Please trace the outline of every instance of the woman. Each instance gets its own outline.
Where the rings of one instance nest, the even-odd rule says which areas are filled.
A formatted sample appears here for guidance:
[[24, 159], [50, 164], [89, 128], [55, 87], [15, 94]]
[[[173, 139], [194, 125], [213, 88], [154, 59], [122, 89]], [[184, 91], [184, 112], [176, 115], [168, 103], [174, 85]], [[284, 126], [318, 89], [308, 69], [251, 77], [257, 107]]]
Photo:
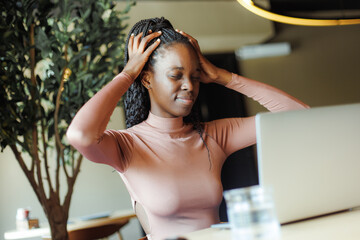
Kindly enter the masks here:
[[[159, 240], [208, 227], [212, 224], [219, 222], [218, 208], [222, 198], [221, 169], [225, 160], [231, 153], [255, 143], [255, 117], [223, 119], [201, 124], [193, 107], [199, 91], [199, 82], [207, 83], [211, 82], [218, 83], [254, 99], [272, 112], [306, 108], [306, 105], [283, 92], [270, 86], [237, 75], [216, 67], [204, 58], [195, 39], [185, 33], [174, 29], [168, 20], [161, 18], [143, 20], [134, 25], [129, 34], [125, 51], [125, 66], [122, 72], [86, 103], [79, 111], [73, 120], [67, 132], [68, 141], [91, 161], [107, 164], [115, 168], [120, 174], [131, 196], [136, 213], [149, 239]], [[106, 126], [117, 103], [127, 90], [125, 103], [127, 130], [106, 130]]]

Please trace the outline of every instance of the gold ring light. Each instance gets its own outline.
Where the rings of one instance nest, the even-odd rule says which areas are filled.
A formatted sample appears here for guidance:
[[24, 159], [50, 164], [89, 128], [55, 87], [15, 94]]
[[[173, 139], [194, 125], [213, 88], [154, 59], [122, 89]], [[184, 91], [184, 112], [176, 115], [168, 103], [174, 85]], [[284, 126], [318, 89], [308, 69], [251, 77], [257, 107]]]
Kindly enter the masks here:
[[237, 0], [241, 5], [251, 12], [255, 14], [270, 20], [283, 23], [296, 25], [313, 26], [328, 26], [345, 25], [360, 24], [360, 19], [312, 19], [293, 17], [277, 14], [266, 10], [259, 7], [254, 4], [252, 0]]

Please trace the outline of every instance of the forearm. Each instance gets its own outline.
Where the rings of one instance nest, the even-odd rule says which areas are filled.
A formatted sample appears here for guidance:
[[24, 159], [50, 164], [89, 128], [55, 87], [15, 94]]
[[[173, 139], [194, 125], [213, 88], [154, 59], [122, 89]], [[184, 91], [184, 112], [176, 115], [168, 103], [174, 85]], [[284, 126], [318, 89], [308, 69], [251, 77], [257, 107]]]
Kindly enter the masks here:
[[232, 79], [226, 86], [247, 96], [258, 102], [270, 111], [275, 112], [308, 108], [310, 107], [299, 100], [284, 92], [276, 88], [266, 84], [253, 80], [234, 74], [232, 74]]
[[105, 130], [111, 116], [118, 102], [133, 82], [132, 78], [126, 73], [123, 72], [118, 75], [90, 99], [78, 112], [75, 116], [67, 131], [67, 136], [70, 143], [76, 147], [75, 145], [88, 146], [99, 140]]

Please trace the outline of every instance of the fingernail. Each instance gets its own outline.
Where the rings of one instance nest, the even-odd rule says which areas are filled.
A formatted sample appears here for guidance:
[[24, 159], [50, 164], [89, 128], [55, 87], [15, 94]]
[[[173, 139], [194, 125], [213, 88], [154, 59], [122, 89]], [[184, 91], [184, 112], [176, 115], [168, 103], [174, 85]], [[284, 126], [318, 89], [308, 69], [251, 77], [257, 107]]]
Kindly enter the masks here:
[[156, 41], [160, 42], [160, 41], [159, 37]]
[[134, 36], [134, 33], [131, 33], [131, 36]]
[[163, 33], [160, 31], [158, 31], [158, 33]]

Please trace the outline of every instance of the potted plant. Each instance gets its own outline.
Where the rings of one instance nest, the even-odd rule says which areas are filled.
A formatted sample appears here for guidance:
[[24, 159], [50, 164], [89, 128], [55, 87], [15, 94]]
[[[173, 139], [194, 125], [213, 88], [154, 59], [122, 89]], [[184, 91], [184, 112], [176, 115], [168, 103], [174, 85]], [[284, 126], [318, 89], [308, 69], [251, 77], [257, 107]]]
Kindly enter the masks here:
[[[1, 1], [0, 35], [0, 114], [0, 142], [1, 148], [10, 147], [42, 206], [49, 223], [53, 240], [61, 240], [68, 239], [67, 224], [71, 199], [75, 182], [80, 171], [82, 156], [66, 142], [65, 132], [75, 114], [81, 106], [116, 74], [123, 62], [124, 45], [126, 36], [124, 35], [126, 15], [134, 3], [128, 2], [124, 10], [117, 10], [114, 2], [110, 0], [15, 0], [13, 1]], [[64, 177], [66, 184], [60, 184]]]

